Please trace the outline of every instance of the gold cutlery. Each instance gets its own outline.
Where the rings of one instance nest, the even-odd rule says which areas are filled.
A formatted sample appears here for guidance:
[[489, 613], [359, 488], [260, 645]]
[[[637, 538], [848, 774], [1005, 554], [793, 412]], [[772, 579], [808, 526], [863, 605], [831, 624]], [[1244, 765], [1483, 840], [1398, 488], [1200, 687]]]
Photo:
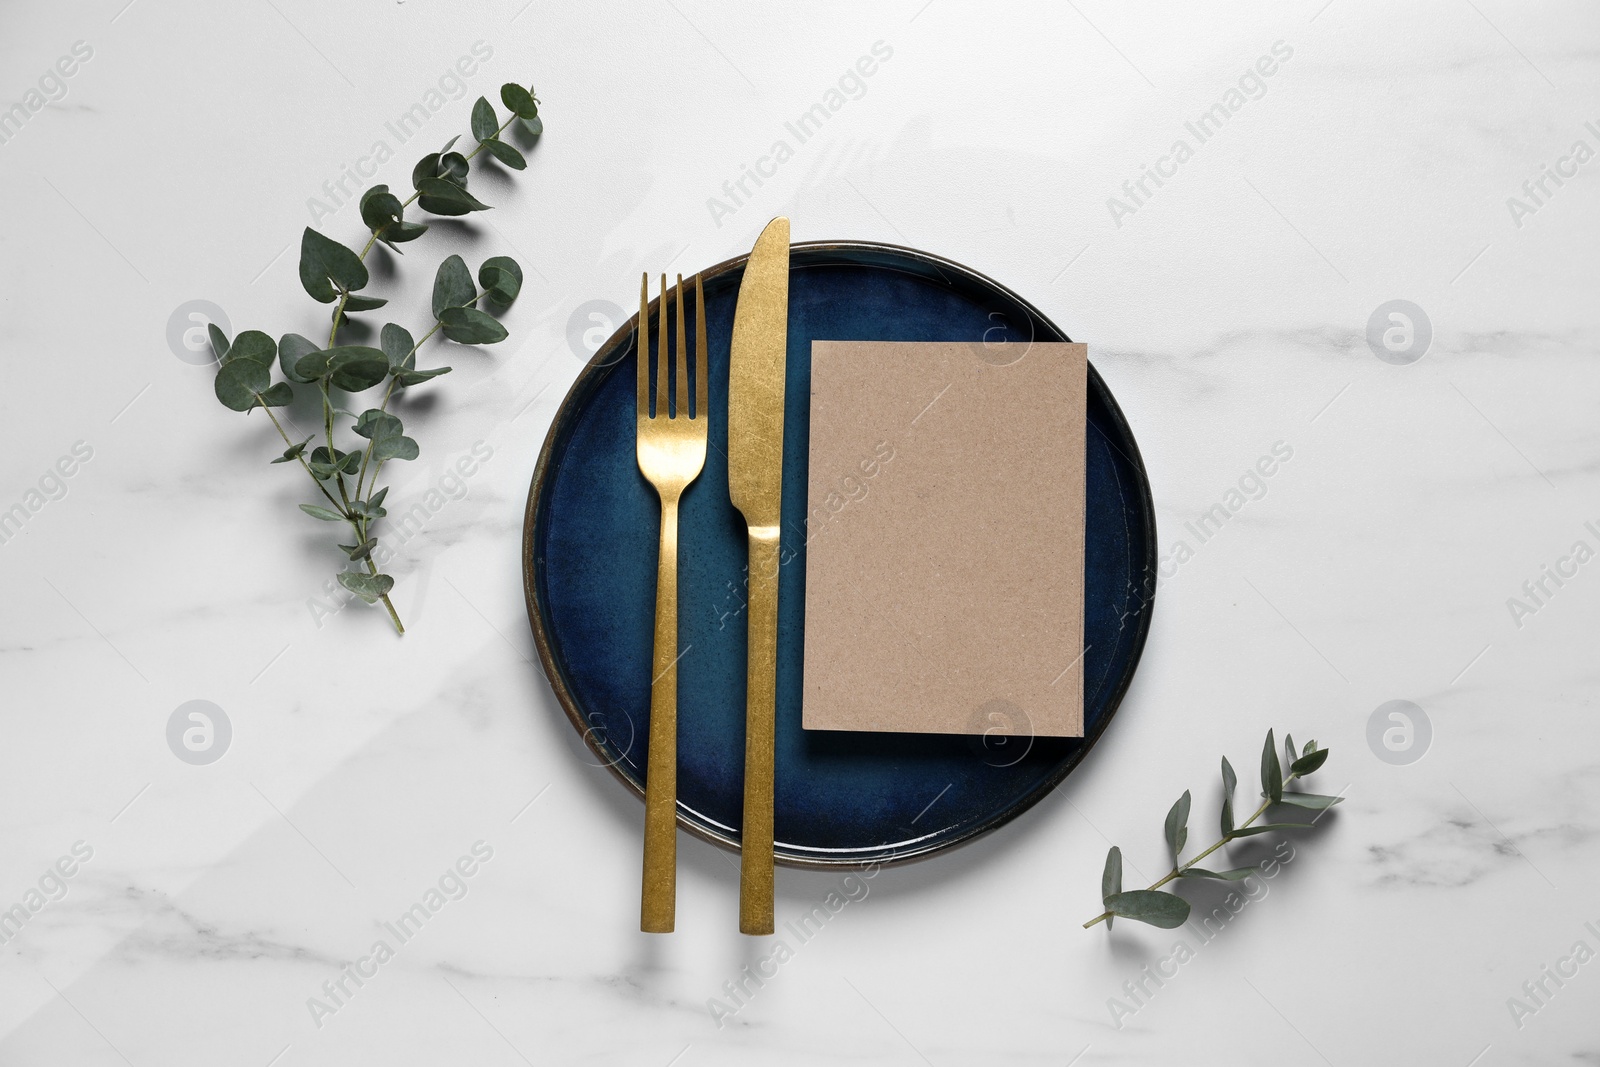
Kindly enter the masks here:
[[778, 216], [763, 229], [744, 268], [732, 331], [728, 408], [728, 474], [731, 503], [743, 514], [748, 530], [748, 642], [746, 742], [743, 823], [741, 833], [740, 932], [757, 935], [774, 933], [774, 849], [773, 827], [776, 651], [786, 357], [790, 221]]
[[676, 329], [676, 391], [670, 389], [666, 274], [661, 274], [661, 295], [656, 326], [657, 369], [654, 415], [651, 410], [648, 274], [642, 277], [637, 349], [636, 455], [640, 470], [659, 495], [661, 512], [646, 783], [646, 807], [640, 930], [647, 932], [672, 932], [675, 920], [678, 617], [677, 576], [678, 508], [683, 491], [701, 474], [707, 449], [707, 349], [705, 308], [700, 276], [695, 275], [696, 328], [694, 405], [690, 411], [687, 372], [689, 356], [683, 300], [683, 278], [679, 274], [673, 300]]

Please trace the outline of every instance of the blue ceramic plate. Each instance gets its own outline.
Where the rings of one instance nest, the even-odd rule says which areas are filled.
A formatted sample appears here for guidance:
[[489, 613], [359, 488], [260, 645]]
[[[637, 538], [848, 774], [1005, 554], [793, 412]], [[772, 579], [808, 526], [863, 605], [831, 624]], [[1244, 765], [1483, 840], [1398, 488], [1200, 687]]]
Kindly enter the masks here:
[[[911, 250], [863, 243], [794, 244], [791, 259], [782, 551], [778, 653], [775, 827], [777, 861], [799, 867], [886, 861], [925, 855], [995, 829], [1035, 803], [1076, 766], [1108, 724], [1131, 680], [1148, 630], [1155, 569], [1153, 505], [1138, 449], [1119, 408], [1091, 365], [1088, 398], [1084, 739], [810, 732], [801, 729], [810, 345], [813, 340], [974, 341], [1066, 341], [1063, 333], [1014, 293], [959, 265]], [[530, 618], [545, 670], [559, 700], [597, 758], [642, 797], [646, 763], [659, 503], [635, 462], [635, 320], [631, 320], [601, 347], [562, 403], [539, 458], [525, 515], [524, 574]], [[726, 390], [731, 329], [745, 256], [703, 272], [710, 346], [710, 446], [702, 476], [688, 489], [681, 507], [678, 820], [685, 829], [737, 849], [742, 803], [746, 634], [742, 595], [746, 526], [727, 498]]]

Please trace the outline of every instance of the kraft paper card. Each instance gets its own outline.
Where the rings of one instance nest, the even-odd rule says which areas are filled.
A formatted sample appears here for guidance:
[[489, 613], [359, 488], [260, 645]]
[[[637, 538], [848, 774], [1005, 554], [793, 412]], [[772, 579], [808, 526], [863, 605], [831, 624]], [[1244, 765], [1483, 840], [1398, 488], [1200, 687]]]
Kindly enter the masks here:
[[812, 346], [802, 725], [805, 729], [1082, 737], [1083, 598], [1087, 353], [1083, 344], [816, 342]]

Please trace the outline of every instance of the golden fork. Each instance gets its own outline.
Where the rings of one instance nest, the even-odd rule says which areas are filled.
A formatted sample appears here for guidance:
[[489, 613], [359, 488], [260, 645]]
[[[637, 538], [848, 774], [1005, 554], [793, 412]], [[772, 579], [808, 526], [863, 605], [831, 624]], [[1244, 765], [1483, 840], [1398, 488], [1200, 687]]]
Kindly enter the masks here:
[[688, 410], [688, 349], [683, 301], [683, 277], [678, 275], [674, 299], [676, 331], [676, 392], [670, 408], [666, 274], [661, 274], [661, 296], [656, 326], [657, 369], [654, 416], [651, 415], [648, 277], [642, 276], [638, 325], [636, 450], [639, 469], [659, 494], [661, 511], [646, 785], [646, 807], [641, 916], [642, 932], [671, 932], [674, 928], [675, 904], [677, 727], [677, 552], [679, 503], [685, 488], [697, 478], [704, 465], [707, 437], [707, 351], [705, 307], [700, 275], [695, 276], [696, 329], [694, 406]]

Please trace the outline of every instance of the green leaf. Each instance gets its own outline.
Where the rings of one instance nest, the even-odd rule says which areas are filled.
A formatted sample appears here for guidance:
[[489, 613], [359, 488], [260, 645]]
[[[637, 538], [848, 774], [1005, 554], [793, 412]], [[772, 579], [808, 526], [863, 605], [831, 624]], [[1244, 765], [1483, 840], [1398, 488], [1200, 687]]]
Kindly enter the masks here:
[[456, 307], [445, 309], [440, 318], [444, 335], [450, 340], [464, 344], [481, 344], [496, 343], [509, 335], [504, 326], [488, 314], [475, 308]]
[[376, 185], [364, 193], [360, 202], [360, 213], [363, 221], [373, 233], [381, 235], [386, 228], [400, 221], [403, 217], [404, 207], [400, 199], [389, 191], [387, 185]]
[[363, 296], [352, 294], [346, 297], [343, 310], [346, 314], [372, 310], [384, 306], [388, 299]]
[[380, 345], [388, 360], [391, 371], [409, 369], [414, 366], [416, 344], [411, 334], [402, 326], [389, 322], [382, 329], [380, 336]]
[[507, 306], [515, 300], [523, 283], [523, 275], [520, 267], [513, 258], [497, 255], [485, 261], [479, 269], [478, 280], [492, 302], [501, 307]]
[[1275, 803], [1281, 795], [1283, 784], [1281, 766], [1279, 760], [1273, 731], [1269, 728], [1263, 751], [1260, 770], [1263, 795]]
[[432, 153], [425, 156], [415, 165], [412, 177], [414, 188], [420, 190], [422, 180], [437, 177], [440, 153]]
[[1285, 754], [1282, 762], [1284, 766], [1291, 765], [1297, 758], [1297, 754], [1293, 740], [1292, 733], [1286, 733], [1285, 742]]
[[1316, 742], [1313, 740], [1307, 742], [1301, 754], [1302, 755], [1308, 755], [1312, 752], [1317, 750]]
[[297, 367], [300, 360], [311, 353], [318, 351], [318, 346], [308, 338], [294, 333], [285, 333], [278, 343], [278, 356], [280, 369], [288, 380], [301, 384], [308, 384], [315, 381], [315, 377], [306, 377], [299, 374]]
[[1191, 804], [1191, 793], [1186, 790], [1169, 811], [1165, 821], [1165, 836], [1175, 867], [1179, 862], [1180, 853], [1187, 840], [1187, 820], [1189, 816]]
[[220, 402], [234, 411], [247, 411], [256, 405], [256, 396], [270, 388], [270, 373], [267, 367], [256, 361], [247, 359], [239, 359], [222, 365], [219, 370], [214, 385], [215, 394]]
[[1189, 918], [1190, 906], [1186, 900], [1172, 893], [1149, 890], [1134, 890], [1116, 894], [1106, 899], [1105, 905], [1114, 915], [1168, 929], [1179, 927]]
[[278, 463], [291, 462], [297, 459], [304, 454], [306, 446], [312, 438], [308, 437], [306, 440], [291, 446], [279, 457], [272, 460], [271, 463]]
[[376, 508], [380, 509], [376, 513], [377, 517], [381, 517], [384, 513], [380, 507], [388, 491], [388, 486], [371, 495], [366, 503], [369, 508]]
[[1309, 776], [1323, 765], [1328, 757], [1329, 749], [1319, 749], [1294, 760], [1291, 765], [1291, 772], [1299, 777]]
[[379, 349], [362, 346], [344, 346], [336, 351], [351, 354], [339, 356], [331, 365], [332, 371], [329, 379], [332, 385], [348, 392], [360, 392], [378, 385], [387, 378], [389, 371], [387, 356]]
[[372, 441], [372, 455], [375, 460], [382, 461], [393, 459], [413, 460], [419, 453], [417, 442], [404, 435], [401, 420], [394, 415], [378, 409], [369, 409], [360, 416], [353, 428], [355, 433]]
[[402, 386], [411, 386], [450, 372], [452, 368], [447, 366], [422, 370], [410, 369], [396, 372], [394, 376], [397, 383]]
[[537, 118], [538, 114], [537, 100], [528, 90], [514, 83], [507, 83], [502, 86], [500, 95], [504, 105], [519, 117], [528, 120]]
[[1343, 797], [1291, 791], [1285, 791], [1279, 803], [1311, 810], [1325, 810], [1341, 802]]
[[460, 216], [474, 211], [489, 210], [489, 206], [480, 202], [463, 188], [444, 179], [435, 177], [422, 179], [418, 184], [420, 195], [418, 202], [423, 209], [442, 216]]
[[521, 119], [519, 120], [522, 127], [528, 134], [535, 138], [541, 136], [543, 131], [542, 119], [538, 117], [530, 119]]
[[1269, 832], [1281, 830], [1300, 830], [1309, 828], [1309, 824], [1293, 823], [1273, 823], [1269, 824], [1258, 824], [1235, 830], [1231, 836], [1235, 838], [1253, 836]]
[[362, 454], [358, 451], [346, 452], [336, 449], [331, 455], [325, 446], [318, 446], [310, 455], [309, 464], [314, 474], [320, 479], [325, 480], [337, 474], [355, 475], [359, 469]]
[[1196, 867], [1191, 867], [1183, 872], [1183, 877], [1195, 877], [1219, 880], [1240, 881], [1257, 872], [1256, 867], [1245, 867], [1221, 871], [1213, 871]]
[[1113, 845], [1108, 852], [1102, 878], [1102, 899], [1106, 900], [1122, 891], [1122, 855], [1119, 847]]
[[347, 554], [352, 561], [358, 561], [367, 557], [378, 544], [377, 538], [369, 538], [356, 545], [339, 545]]
[[524, 170], [527, 166], [525, 158], [522, 153], [510, 144], [495, 138], [489, 138], [481, 141], [481, 146], [488, 150], [498, 161], [514, 170]]
[[307, 293], [320, 302], [331, 303], [338, 297], [338, 290], [354, 291], [365, 287], [369, 279], [368, 270], [357, 253], [307, 226], [303, 233], [299, 271], [301, 282]]
[[208, 323], [207, 330], [210, 345], [216, 359], [220, 361], [228, 350], [229, 342], [224, 332], [213, 323]]
[[470, 306], [476, 302], [477, 294], [470, 271], [460, 255], [451, 255], [439, 265], [432, 293], [432, 310], [436, 319], [441, 318], [447, 308]]
[[426, 224], [401, 221], [388, 226], [380, 239], [398, 254], [400, 250], [394, 245], [415, 240], [427, 232], [428, 228]]
[[470, 163], [465, 156], [458, 152], [447, 152], [440, 157], [438, 178], [457, 186], [462, 189], [466, 189], [468, 174], [470, 170]]
[[270, 336], [258, 330], [246, 330], [236, 336], [221, 361], [227, 363], [239, 359], [248, 359], [270, 367], [276, 358], [277, 350], [276, 344]]
[[[1102, 877], [1102, 899], [1109, 911], [1109, 899], [1122, 891], [1122, 859], [1120, 848], [1112, 846], [1108, 853]], [[1108, 930], [1112, 927], [1114, 916], [1109, 916], [1106, 920]]]
[[499, 123], [494, 109], [486, 97], [480, 96], [474, 105], [471, 115], [471, 131], [474, 138], [481, 142], [494, 137], [499, 127]]
[[277, 382], [258, 396], [258, 406], [265, 407], [285, 407], [291, 405], [294, 399], [293, 387], [286, 382]]
[[386, 510], [374, 500], [365, 501], [357, 500], [351, 503], [350, 510], [357, 515], [371, 519], [382, 518], [387, 514]]
[[299, 505], [300, 509], [309, 515], [322, 520], [339, 522], [345, 521], [345, 517], [336, 512], [322, 506], [303, 503]]
[[1233, 798], [1237, 780], [1235, 773], [1228, 759], [1224, 756], [1221, 761], [1221, 770], [1223, 785], [1223, 797], [1220, 823], [1221, 833], [1225, 838], [1234, 828], [1234, 821]]
[[393, 578], [387, 574], [373, 575], [359, 571], [345, 571], [338, 574], [339, 583], [368, 603], [375, 603], [393, 588]]

